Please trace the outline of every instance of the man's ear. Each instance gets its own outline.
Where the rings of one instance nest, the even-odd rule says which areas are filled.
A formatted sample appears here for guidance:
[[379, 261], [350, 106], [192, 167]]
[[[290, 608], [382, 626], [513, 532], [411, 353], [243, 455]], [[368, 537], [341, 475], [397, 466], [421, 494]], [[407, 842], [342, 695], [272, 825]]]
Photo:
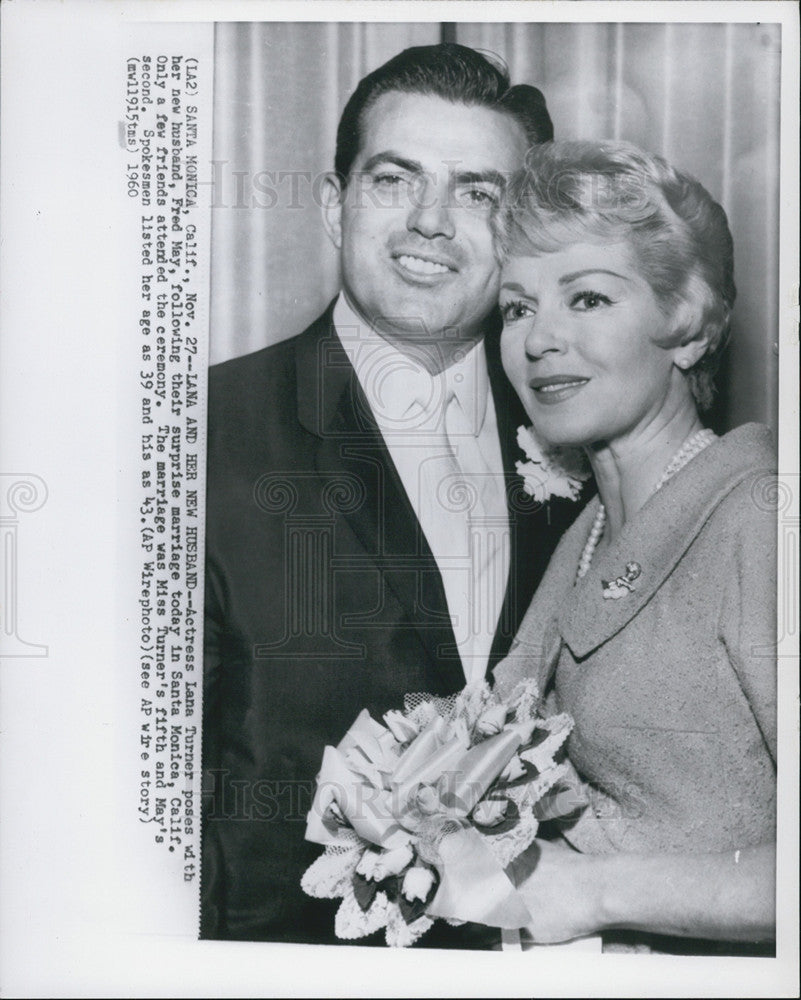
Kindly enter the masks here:
[[341, 249], [342, 241], [342, 208], [345, 192], [340, 178], [335, 173], [329, 173], [324, 178], [321, 190], [321, 208], [324, 227], [328, 235], [337, 249]]

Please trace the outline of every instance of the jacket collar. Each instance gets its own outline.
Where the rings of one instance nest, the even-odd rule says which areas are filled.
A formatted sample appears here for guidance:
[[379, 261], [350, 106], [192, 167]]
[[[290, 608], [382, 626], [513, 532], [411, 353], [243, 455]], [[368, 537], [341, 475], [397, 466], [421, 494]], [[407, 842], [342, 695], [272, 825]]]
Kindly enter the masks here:
[[351, 364], [332, 324], [335, 299], [323, 315], [297, 339], [295, 349], [298, 418], [301, 425], [318, 439], [314, 452], [315, 473], [327, 485], [329, 500], [347, 522], [374, 565], [381, 567], [382, 584], [393, 592], [412, 620], [420, 616], [421, 578], [429, 583], [427, 598], [428, 624], [414, 630], [431, 664], [438, 664], [438, 675], [430, 682], [442, 690], [457, 690], [464, 682], [459, 657], [441, 658], [440, 648], [456, 648], [444, 592], [436, 565]]
[[[320, 317], [296, 340], [295, 357], [296, 376], [298, 389], [297, 398], [299, 423], [309, 432], [323, 438], [331, 432], [342, 401], [354, 378], [355, 374], [334, 328], [333, 317], [335, 298]], [[369, 417], [369, 406], [365, 412]]]
[[[750, 477], [756, 482], [776, 468], [770, 432], [760, 425], [746, 424], [711, 444], [648, 500], [637, 516], [626, 525], [610, 547], [597, 552], [587, 573], [575, 586], [571, 599], [564, 601], [557, 617], [560, 633], [576, 658], [583, 658], [622, 629], [648, 602], [670, 574], [723, 499], [739, 484]], [[629, 592], [617, 599], [603, 598], [604, 585], [623, 575], [629, 563], [637, 563], [640, 573]], [[572, 547], [581, 550], [598, 506], [597, 498], [589, 506], [575, 526], [577, 533]]]

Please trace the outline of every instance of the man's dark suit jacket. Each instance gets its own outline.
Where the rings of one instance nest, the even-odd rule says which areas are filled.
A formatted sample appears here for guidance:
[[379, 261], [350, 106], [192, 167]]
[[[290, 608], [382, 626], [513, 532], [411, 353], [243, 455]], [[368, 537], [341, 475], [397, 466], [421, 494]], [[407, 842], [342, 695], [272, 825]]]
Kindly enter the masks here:
[[[202, 937], [234, 939], [334, 943], [333, 919], [337, 904], [304, 896], [299, 878], [322, 849], [304, 841], [305, 820], [325, 744], [336, 744], [363, 707], [380, 720], [385, 710], [402, 707], [405, 692], [454, 693], [464, 685], [440, 574], [351, 366], [332, 326], [332, 306], [300, 336], [212, 368], [209, 377], [204, 729], [204, 841], [202, 863]], [[541, 510], [523, 493], [521, 478], [512, 472], [507, 476], [511, 533], [511, 578], [489, 666], [503, 657], [562, 530], [576, 514], [571, 504]], [[527, 420], [501, 369], [497, 328], [486, 335], [487, 355], [505, 468], [512, 471], [517, 457], [516, 428]], [[466, 930], [457, 935], [443, 923], [444, 937], [431, 931], [421, 944], [474, 947]]]

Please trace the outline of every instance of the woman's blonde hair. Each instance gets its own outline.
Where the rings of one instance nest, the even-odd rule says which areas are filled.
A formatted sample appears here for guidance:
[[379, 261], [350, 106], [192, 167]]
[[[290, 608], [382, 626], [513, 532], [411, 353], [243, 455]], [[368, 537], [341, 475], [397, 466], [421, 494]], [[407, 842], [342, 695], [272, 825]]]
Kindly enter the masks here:
[[699, 361], [686, 372], [692, 393], [701, 409], [710, 406], [714, 390], [714, 375], [729, 335], [731, 311], [736, 295], [733, 273], [733, 244], [725, 212], [697, 180], [672, 168], [665, 160], [624, 142], [554, 141], [530, 148], [525, 165], [507, 190], [505, 209], [498, 217], [497, 242], [502, 255], [538, 256], [577, 242], [628, 242], [633, 248], [637, 268], [649, 284], [666, 316], [674, 318], [674, 330], [667, 347], [704, 338], [708, 347]]

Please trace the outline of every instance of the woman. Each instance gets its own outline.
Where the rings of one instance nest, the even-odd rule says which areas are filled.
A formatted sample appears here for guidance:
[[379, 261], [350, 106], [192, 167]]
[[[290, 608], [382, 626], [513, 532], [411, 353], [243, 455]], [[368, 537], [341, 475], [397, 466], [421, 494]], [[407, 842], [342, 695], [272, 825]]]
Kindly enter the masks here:
[[[616, 936], [663, 950], [682, 950], [677, 938], [722, 942], [769, 941], [774, 932], [776, 702], [775, 697], [775, 512], [765, 500], [775, 459], [769, 430], [751, 423], [717, 439], [698, 416], [711, 400], [713, 371], [726, 339], [735, 294], [731, 238], [724, 212], [697, 182], [627, 144], [562, 142], [533, 149], [524, 175], [511, 189], [504, 233], [507, 257], [501, 284], [504, 365], [544, 445], [584, 449], [599, 490], [560, 543], [506, 660], [494, 672], [502, 691], [533, 672], [551, 707], [574, 716], [568, 751], [590, 803], [556, 841], [543, 841], [514, 867], [537, 921], [529, 931], [537, 942], [554, 942], [619, 928], [638, 933]], [[708, 950], [736, 952], [739, 946], [709, 945]]]

